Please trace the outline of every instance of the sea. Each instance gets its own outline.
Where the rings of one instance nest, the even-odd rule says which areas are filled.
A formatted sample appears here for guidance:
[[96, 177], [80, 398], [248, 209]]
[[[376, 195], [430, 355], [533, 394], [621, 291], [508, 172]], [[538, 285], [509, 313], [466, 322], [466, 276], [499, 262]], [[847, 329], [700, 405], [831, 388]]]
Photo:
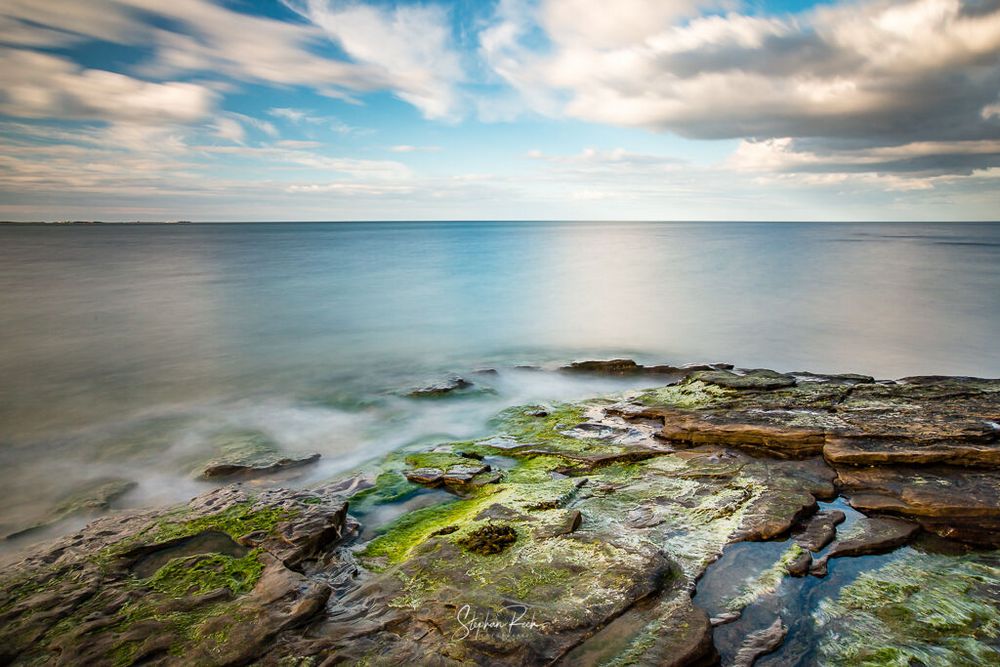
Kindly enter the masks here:
[[[643, 363], [729, 362], [745, 368], [863, 373], [886, 379], [921, 374], [1000, 376], [1000, 223], [527, 222], [445, 222], [0, 225], [0, 520], [0, 537], [43, 526], [0, 544], [5, 553], [74, 528], [102, 511], [176, 503], [220, 483], [198, 479], [199, 466], [228, 438], [256, 437], [290, 453], [321, 453], [322, 459], [282, 482], [305, 485], [336, 476], [397, 448], [486, 436], [493, 416], [504, 407], [626, 392], [652, 382], [647, 378], [579, 377], [551, 371], [574, 360], [628, 357]], [[66, 512], [86, 490], [105, 480], [128, 480], [132, 489], [83, 515]], [[463, 395], [435, 400], [411, 398], [408, 392], [455, 376], [474, 383]]]

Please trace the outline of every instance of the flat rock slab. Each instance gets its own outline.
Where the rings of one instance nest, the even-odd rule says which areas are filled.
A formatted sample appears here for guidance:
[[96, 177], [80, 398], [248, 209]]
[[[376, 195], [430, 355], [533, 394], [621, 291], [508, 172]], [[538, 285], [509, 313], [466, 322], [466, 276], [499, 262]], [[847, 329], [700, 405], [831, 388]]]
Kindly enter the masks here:
[[813, 515], [805, 525], [793, 532], [793, 540], [801, 547], [811, 552], [818, 552], [833, 540], [836, 535], [836, 527], [846, 519], [846, 515], [841, 510], [823, 510]]
[[753, 369], [740, 373], [724, 370], [711, 370], [695, 372], [689, 377], [693, 380], [697, 380], [724, 388], [740, 390], [770, 390], [792, 387], [798, 384], [794, 376], [783, 374], [767, 369]]
[[213, 479], [225, 477], [249, 477], [273, 474], [281, 471], [311, 464], [316, 462], [322, 457], [318, 452], [301, 456], [284, 456], [276, 455], [257, 457], [252, 460], [224, 461], [215, 461], [206, 465], [201, 476], [206, 479]]
[[[821, 451], [832, 463], [858, 465], [930, 463], [994, 467], [1000, 460], [1000, 381], [974, 378], [911, 378], [887, 383], [803, 382], [794, 385], [794, 377], [758, 369], [743, 375], [721, 371], [696, 372], [678, 386], [640, 396], [637, 406], [620, 412], [628, 418], [654, 418], [664, 422], [661, 438], [691, 445], [715, 441], [730, 446], [760, 450], [772, 455], [812, 455]], [[770, 386], [771, 380], [784, 386]]]
[[491, 471], [491, 466], [487, 464], [475, 463], [471, 464], [456, 465], [449, 467], [443, 475], [441, 480], [446, 484], [460, 485], [470, 483], [478, 474]]
[[44, 517], [25, 527], [17, 527], [3, 537], [3, 539], [15, 539], [38, 531], [71, 517], [92, 514], [109, 508], [111, 503], [136, 487], [137, 483], [131, 480], [120, 478], [99, 478], [82, 484], [60, 498]]
[[59, 665], [153, 663], [167, 665], [208, 664], [245, 664], [260, 657], [280, 631], [299, 624], [321, 611], [330, 595], [330, 587], [299, 572], [309, 560], [331, 557], [330, 551], [349, 529], [344, 499], [312, 492], [272, 489], [253, 496], [238, 487], [228, 487], [197, 497], [186, 508], [101, 518], [85, 528], [0, 571], [0, 663]]
[[833, 558], [858, 556], [885, 553], [910, 542], [920, 529], [919, 524], [906, 520], [888, 517], [866, 517], [858, 520], [855, 534], [841, 538], [834, 542], [825, 555], [813, 563], [810, 571], [818, 576], [825, 575], [828, 561]]
[[240, 432], [219, 434], [208, 443], [208, 448], [215, 452], [215, 456], [201, 467], [200, 477], [204, 479], [215, 479], [231, 477], [250, 477], [268, 475], [314, 463], [320, 459], [320, 453], [294, 454], [283, 452], [279, 444], [265, 434], [257, 431]]
[[403, 473], [406, 479], [414, 483], [430, 486], [435, 486], [441, 484], [444, 478], [444, 471], [437, 468], [416, 468], [418, 469], [407, 470]]
[[842, 487], [852, 506], [862, 511], [903, 515], [919, 521], [926, 529], [944, 537], [961, 540], [986, 546], [1000, 546], [1000, 471], [996, 471], [949, 466], [882, 466], [861, 468], [838, 467], [838, 485]]

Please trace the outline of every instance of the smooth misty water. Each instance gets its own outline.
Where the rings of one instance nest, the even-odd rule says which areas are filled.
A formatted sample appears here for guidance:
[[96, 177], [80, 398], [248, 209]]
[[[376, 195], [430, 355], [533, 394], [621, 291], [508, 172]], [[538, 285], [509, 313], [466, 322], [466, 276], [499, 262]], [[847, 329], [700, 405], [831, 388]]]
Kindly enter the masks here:
[[[0, 509], [0, 534], [30, 524], [84, 480], [113, 476], [135, 479], [140, 485], [117, 503], [130, 506], [184, 499], [208, 487], [192, 479], [191, 468], [218, 434], [262, 431], [287, 449], [322, 452], [322, 464], [306, 472], [305, 482], [333, 474], [408, 442], [471, 437], [488, 432], [487, 418], [506, 404], [572, 398], [625, 389], [630, 383], [510, 370], [515, 364], [555, 364], [578, 358], [622, 356], [657, 362], [725, 361], [784, 370], [857, 371], [888, 377], [930, 373], [1000, 375], [1000, 224], [360, 223], [150, 226], [0, 226], [0, 481], [6, 501]], [[417, 402], [401, 396], [409, 387], [483, 367], [501, 368], [500, 376], [478, 380], [496, 391], [476, 399]]]

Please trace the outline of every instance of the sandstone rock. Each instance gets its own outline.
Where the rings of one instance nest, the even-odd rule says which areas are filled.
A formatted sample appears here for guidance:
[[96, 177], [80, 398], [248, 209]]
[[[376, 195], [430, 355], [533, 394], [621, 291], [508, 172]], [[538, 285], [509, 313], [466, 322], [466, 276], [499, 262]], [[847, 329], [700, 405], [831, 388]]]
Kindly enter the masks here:
[[429, 486], [433, 486], [441, 484], [444, 478], [444, 471], [436, 468], [417, 468], [419, 469], [408, 470], [403, 473], [407, 480], [416, 483]]
[[987, 546], [1000, 546], [1000, 471], [944, 466], [880, 466], [866, 468], [838, 467], [838, 482], [854, 507], [862, 511], [903, 515], [919, 521], [924, 528], [941, 536]]
[[475, 476], [485, 472], [489, 472], [492, 468], [487, 464], [465, 464], [449, 467], [442, 477], [442, 481], [446, 484], [459, 485], [471, 482]]
[[543, 518], [541, 525], [534, 528], [534, 535], [538, 538], [550, 538], [568, 534], [577, 530], [580, 526], [582, 522], [582, 514], [578, 509], [567, 510], [557, 509], [547, 513], [549, 516]]
[[225, 477], [266, 475], [283, 470], [315, 463], [321, 456], [318, 452], [300, 457], [278, 456], [263, 458], [257, 458], [253, 461], [235, 462], [212, 462], [205, 467], [201, 476], [206, 479]]
[[846, 515], [841, 510], [825, 510], [817, 513], [802, 527], [793, 532], [793, 538], [796, 544], [811, 552], [818, 552], [833, 540], [836, 535], [836, 526], [845, 521]]
[[810, 571], [817, 576], [825, 575], [828, 561], [833, 558], [883, 553], [890, 551], [909, 542], [919, 530], [919, 525], [913, 522], [889, 517], [873, 517], [858, 520], [856, 533], [848, 536], [841, 537], [834, 543], [823, 557], [815, 561]]
[[790, 576], [799, 577], [805, 576], [809, 571], [813, 561], [812, 556], [808, 551], [804, 551], [791, 562], [787, 566], [786, 570]]
[[745, 390], [771, 390], [796, 386], [796, 381], [793, 376], [780, 373], [767, 369], [750, 369], [739, 375], [731, 371], [721, 370], [699, 371], [690, 375], [691, 379], [730, 389]]
[[289, 455], [281, 452], [277, 444], [263, 434], [254, 432], [219, 435], [210, 443], [210, 447], [219, 453], [203, 467], [200, 476], [204, 479], [215, 479], [225, 477], [246, 477], [272, 474], [280, 471], [310, 464], [319, 460], [320, 454]]
[[737, 620], [742, 616], [741, 612], [736, 611], [734, 612], [725, 612], [711, 618], [710, 622], [713, 627], [730, 623]]
[[757, 659], [777, 649], [783, 642], [788, 630], [779, 616], [769, 628], [752, 633], [747, 637], [731, 663], [732, 667], [751, 667]]
[[[68, 665], [149, 662], [172, 665], [197, 663], [242, 664], [258, 657], [279, 633], [319, 613], [329, 596], [330, 588], [295, 571], [312, 558], [326, 557], [347, 529], [346, 504], [341, 498], [272, 488], [255, 496], [232, 486], [196, 498], [183, 512], [163, 511], [102, 518], [78, 533], [62, 539], [28, 559], [0, 571], [0, 640], [4, 662]], [[246, 543], [247, 547], [202, 552], [218, 542], [194, 539], [209, 533]]]
[[940, 463], [983, 467], [1000, 465], [1000, 446], [996, 443], [991, 429], [984, 426], [982, 432], [983, 442], [963, 442], [959, 440], [940, 441], [917, 439], [893, 439], [848, 437], [827, 437], [823, 452], [828, 461], [834, 464], [865, 465], [932, 464]]

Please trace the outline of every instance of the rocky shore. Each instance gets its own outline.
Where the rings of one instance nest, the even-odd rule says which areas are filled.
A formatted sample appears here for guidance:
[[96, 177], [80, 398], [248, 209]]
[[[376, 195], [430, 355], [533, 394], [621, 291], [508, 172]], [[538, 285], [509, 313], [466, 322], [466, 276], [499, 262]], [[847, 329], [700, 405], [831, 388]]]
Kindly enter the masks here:
[[[316, 489], [292, 490], [238, 483], [208, 493], [179, 508], [105, 516], [0, 571], [0, 664], [311, 665], [747, 665], [765, 661], [809, 623], [811, 640], [774, 664], [979, 665], [1000, 662], [1000, 381], [963, 377], [914, 377], [882, 382], [866, 376], [787, 373], [714, 364], [684, 367], [639, 365], [629, 360], [573, 363], [561, 372], [655, 376], [661, 387], [570, 404], [520, 406], [502, 412], [490, 438], [404, 449]], [[736, 544], [781, 544], [767, 567], [746, 567], [732, 593], [712, 617], [692, 599], [707, 569]], [[819, 602], [806, 618], [791, 618], [783, 605], [766, 604], [792, 582], [835, 576], [839, 562], [890, 553]], [[752, 608], [762, 627], [737, 638], [735, 650], [720, 650], [717, 635]], [[262, 466], [224, 460], [247, 474], [303, 463], [276, 458]], [[445, 401], [473, 385], [453, 380], [424, 394]], [[826, 505], [839, 498], [852, 516]]]

